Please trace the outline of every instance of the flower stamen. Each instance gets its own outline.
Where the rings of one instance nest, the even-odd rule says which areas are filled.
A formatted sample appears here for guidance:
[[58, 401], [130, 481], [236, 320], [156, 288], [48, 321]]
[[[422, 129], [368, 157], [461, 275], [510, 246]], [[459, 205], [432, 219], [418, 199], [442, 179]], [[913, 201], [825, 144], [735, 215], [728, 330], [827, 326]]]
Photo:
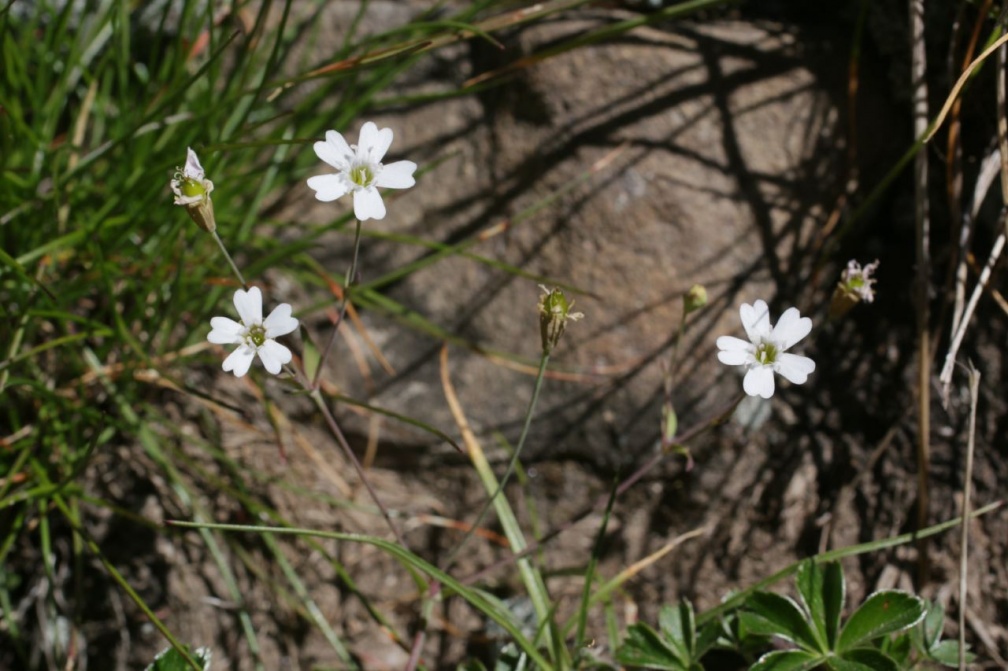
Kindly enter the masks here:
[[771, 365], [776, 361], [778, 352], [777, 348], [773, 343], [764, 341], [757, 346], [756, 349], [755, 356], [756, 362], [762, 365]]

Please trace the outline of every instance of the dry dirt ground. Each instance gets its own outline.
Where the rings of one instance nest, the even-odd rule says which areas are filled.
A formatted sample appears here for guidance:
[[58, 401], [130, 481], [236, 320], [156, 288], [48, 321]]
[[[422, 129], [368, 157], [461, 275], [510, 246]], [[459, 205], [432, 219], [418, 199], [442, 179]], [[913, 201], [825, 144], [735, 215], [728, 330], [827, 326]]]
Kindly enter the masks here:
[[[766, 407], [746, 406], [747, 425], [734, 419], [705, 429], [691, 441], [692, 470], [677, 456], [662, 461], [615, 503], [597, 569], [606, 579], [700, 529], [632, 577], [613, 599], [620, 622], [653, 621], [660, 606], [687, 597], [702, 611], [726, 594], [819, 551], [913, 531], [917, 506], [912, 289], [913, 239], [908, 184], [899, 182], [840, 246], [825, 254], [819, 239], [849, 178], [846, 87], [847, 27], [734, 14], [634, 31], [613, 43], [593, 45], [538, 64], [490, 93], [439, 105], [383, 112], [378, 123], [396, 128], [395, 157], [446, 156], [416, 190], [393, 202], [384, 230], [453, 243], [508, 220], [609, 156], [597, 176], [475, 251], [580, 288], [577, 307], [589, 316], [571, 329], [554, 360], [524, 461], [526, 481], [507, 495], [536, 537], [560, 528], [539, 555], [562, 618], [571, 615], [602, 516], [593, 506], [656, 451], [662, 368], [673, 342], [681, 292], [695, 282], [706, 283], [713, 301], [686, 332], [675, 400], [683, 429], [704, 425], [739, 392], [739, 377], [714, 360], [714, 336], [739, 332], [737, 303], [766, 297], [776, 312], [796, 304], [818, 324], [805, 349], [818, 365], [808, 385], [783, 389]], [[408, 654], [368, 610], [387, 618], [389, 629], [408, 642], [420, 601], [408, 573], [380, 550], [358, 544], [174, 531], [158, 526], [169, 518], [269, 524], [268, 509], [296, 526], [382, 535], [387, 532], [359, 481], [309, 405], [276, 380], [230, 379], [208, 370], [192, 372], [187, 385], [212, 391], [213, 402], [164, 390], [161, 401], [175, 428], [161, 437], [188, 490], [170, 486], [163, 462], [134, 443], [96, 457], [87, 477], [90, 490], [156, 523], [88, 510], [87, 527], [113, 563], [181, 640], [213, 647], [216, 669], [341, 668], [340, 657], [312, 619], [325, 621], [364, 669], [401, 669]], [[498, 435], [514, 442], [531, 389], [536, 353], [535, 283], [461, 259], [450, 259], [386, 289], [405, 306], [482, 350], [450, 347], [450, 370], [462, 402], [498, 474], [508, 460]], [[485, 497], [464, 455], [430, 436], [334, 402], [354, 448], [369, 464], [369, 478], [415, 552], [438, 564], [460, 539], [454, 521], [470, 521]], [[328, 374], [332, 389], [430, 422], [458, 441], [439, 376], [440, 340], [406, 329], [395, 315], [367, 310], [338, 346], [345, 354]], [[56, 567], [52, 589], [91, 669], [139, 669], [164, 642], [97, 564]], [[983, 371], [973, 483], [977, 506], [1002, 498], [1006, 480], [1006, 314], [986, 299], [965, 350]], [[983, 668], [1008, 668], [1008, 518], [1002, 509], [970, 524], [968, 634]], [[929, 578], [918, 583], [919, 548], [910, 545], [845, 560], [851, 604], [883, 586], [913, 589], [954, 609], [959, 537], [947, 532], [928, 543]], [[862, 185], [872, 186], [910, 142], [903, 101], [890, 84], [890, 62], [869, 46], [862, 80], [857, 161]], [[625, 9], [591, 10], [502, 36], [509, 50], [500, 54], [469, 44], [439, 53], [402, 86], [415, 92], [462, 80], [611, 19]], [[929, 523], [950, 519], [960, 509], [968, 413], [960, 378], [949, 411], [933, 403]], [[422, 662], [429, 668], [451, 668], [468, 655], [487, 656], [496, 642], [479, 617], [456, 598], [434, 608]], [[878, 300], [841, 320], [827, 321], [825, 311], [837, 268], [850, 256], [881, 260]], [[366, 239], [361, 265], [366, 279], [422, 255], [413, 248]], [[472, 540], [454, 573], [471, 577], [507, 555], [493, 538]], [[476, 584], [505, 599], [523, 593], [514, 571], [506, 565], [479, 575]], [[305, 210], [303, 187], [272, 207], [273, 216], [324, 222], [332, 211]], [[315, 254], [337, 276], [347, 264], [349, 236], [345, 232], [322, 241]], [[276, 298], [295, 302], [301, 295], [278, 274], [270, 278]], [[367, 355], [366, 332], [396, 370], [387, 374]], [[395, 20], [397, 3], [374, 2], [372, 21]], [[483, 352], [498, 349], [519, 354], [521, 365], [507, 365]], [[601, 617], [590, 620], [600, 655], [607, 655]], [[84, 593], [69, 592], [71, 571], [84, 572]], [[976, 253], [985, 257], [993, 233], [981, 228]], [[54, 613], [24, 612], [25, 622], [53, 622]], [[26, 549], [20, 566], [31, 579], [34, 556]], [[321, 313], [308, 327], [323, 334], [326, 318]], [[935, 291], [936, 316], [946, 293]], [[339, 26], [338, 2], [328, 20]]]

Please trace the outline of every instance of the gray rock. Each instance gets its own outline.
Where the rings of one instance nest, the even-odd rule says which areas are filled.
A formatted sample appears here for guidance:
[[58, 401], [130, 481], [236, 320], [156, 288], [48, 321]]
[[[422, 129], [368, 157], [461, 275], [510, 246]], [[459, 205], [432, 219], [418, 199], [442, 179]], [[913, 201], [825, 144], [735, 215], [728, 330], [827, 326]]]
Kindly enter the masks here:
[[[712, 302], [692, 320], [680, 348], [674, 398], [681, 428], [703, 421], [741, 391], [740, 373], [716, 362], [714, 340], [721, 334], [743, 335], [736, 308], [742, 302], [765, 298], [776, 314], [789, 305], [810, 309], [809, 243], [839, 188], [843, 150], [834, 98], [818, 84], [798, 38], [786, 26], [720, 21], [639, 28], [613, 41], [580, 48], [523, 68], [485, 94], [377, 115], [374, 120], [397, 134], [388, 159], [409, 158], [432, 168], [414, 189], [390, 200], [389, 217], [366, 228], [447, 243], [462, 242], [509, 221], [507, 230], [469, 248], [476, 255], [517, 266], [567, 287], [587, 319], [569, 327], [553, 357], [526, 456], [574, 457], [607, 466], [627, 464], [653, 449], [658, 438], [663, 368], [679, 325], [682, 293], [695, 283], [706, 285]], [[530, 398], [539, 351], [536, 279], [516, 277], [469, 258], [454, 257], [385, 287], [390, 298], [472, 346], [451, 348], [452, 379], [472, 423], [486, 437], [499, 431], [515, 442]], [[378, 381], [369, 402], [421, 419], [456, 435], [437, 373], [439, 338], [402, 328], [402, 318], [377, 310], [363, 310], [365, 327], [397, 372], [389, 378], [369, 364]], [[476, 43], [437, 55], [452, 67], [430, 69], [406, 88], [445, 88], [444, 71], [453, 73], [453, 84], [631, 14], [601, 9], [513, 31], [502, 54]], [[360, 269], [365, 283], [429, 253], [416, 247], [365, 239]], [[344, 273], [350, 237], [342, 233], [320, 251], [330, 272]], [[369, 395], [355, 365], [338, 362], [332, 372], [347, 394]], [[305, 194], [295, 188], [298, 216], [326, 222], [350, 203], [318, 204], [305, 215]], [[430, 436], [397, 425], [383, 430], [383, 439], [406, 446], [434, 443]], [[408, 10], [374, 2], [375, 17]], [[527, 218], [519, 214], [552, 198], [556, 200]], [[803, 349], [811, 354], [815, 333]], [[363, 119], [347, 132], [354, 137]]]

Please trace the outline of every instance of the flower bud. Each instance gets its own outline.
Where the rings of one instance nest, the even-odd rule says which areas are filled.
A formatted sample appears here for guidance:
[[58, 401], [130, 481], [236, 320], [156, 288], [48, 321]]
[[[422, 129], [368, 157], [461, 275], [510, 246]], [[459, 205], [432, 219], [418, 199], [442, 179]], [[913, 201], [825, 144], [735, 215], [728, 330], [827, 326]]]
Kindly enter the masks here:
[[206, 179], [204, 171], [195, 152], [188, 147], [185, 168], [177, 169], [171, 183], [171, 189], [175, 195], [174, 204], [185, 207], [189, 215], [198, 226], [206, 231], [211, 232], [215, 231], [216, 227], [212, 201], [210, 194], [213, 190], [214, 186], [210, 180]]
[[833, 293], [828, 314], [832, 317], [841, 317], [860, 302], [872, 303], [874, 299], [874, 291], [873, 286], [877, 280], [871, 276], [880, 264], [877, 260], [862, 267], [857, 261], [851, 259], [841, 275], [841, 279]]
[[708, 302], [708, 296], [705, 287], [699, 284], [695, 284], [683, 295], [683, 306], [684, 314], [688, 314], [704, 307]]
[[544, 293], [539, 300], [538, 307], [540, 315], [540, 328], [543, 353], [548, 355], [558, 343], [565, 329], [567, 320], [578, 321], [585, 316], [579, 312], [569, 312], [575, 301], [568, 301], [562, 290], [557, 288], [551, 290], [541, 284], [540, 287]]

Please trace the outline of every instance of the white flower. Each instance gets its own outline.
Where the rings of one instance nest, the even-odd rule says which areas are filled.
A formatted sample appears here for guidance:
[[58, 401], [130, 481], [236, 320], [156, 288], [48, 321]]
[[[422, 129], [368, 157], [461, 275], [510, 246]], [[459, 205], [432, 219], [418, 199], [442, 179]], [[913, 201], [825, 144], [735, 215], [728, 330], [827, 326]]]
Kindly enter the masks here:
[[175, 195], [174, 204], [186, 207], [187, 211], [193, 220], [203, 229], [212, 232], [216, 227], [212, 202], [210, 195], [214, 188], [213, 183], [205, 177], [205, 173], [196, 154], [191, 148], [187, 148], [187, 157], [185, 166], [181, 169], [177, 169], [170, 183], [171, 189]]
[[879, 266], [879, 261], [877, 260], [862, 267], [857, 261], [852, 259], [848, 262], [848, 266], [842, 273], [840, 287], [847, 292], [857, 296], [859, 300], [868, 303], [873, 302], [875, 293], [873, 287], [877, 280], [872, 276]]
[[379, 130], [373, 122], [366, 122], [360, 130], [359, 145], [349, 145], [340, 133], [333, 130], [327, 131], [325, 142], [316, 142], [313, 148], [320, 159], [337, 170], [336, 174], [327, 174], [310, 177], [307, 181], [309, 187], [315, 190], [317, 199], [324, 202], [334, 201], [347, 193], [353, 192], [354, 214], [358, 220], [383, 219], [387, 211], [377, 187], [401, 189], [412, 187], [415, 183], [413, 175], [418, 165], [411, 161], [398, 161], [384, 166], [381, 162], [393, 140], [393, 131], [388, 128]]
[[298, 319], [291, 317], [292, 307], [286, 303], [279, 304], [264, 321], [262, 317], [262, 299], [260, 290], [255, 286], [247, 291], [237, 290], [234, 296], [234, 305], [240, 317], [239, 323], [227, 317], [214, 317], [211, 321], [212, 330], [206, 338], [213, 344], [236, 344], [240, 345], [223, 361], [223, 370], [232, 372], [239, 378], [247, 373], [257, 353], [267, 371], [275, 375], [280, 372], [282, 365], [291, 362], [292, 354], [287, 347], [276, 342], [275, 338], [291, 333], [298, 327]]
[[789, 308], [781, 316], [775, 327], [771, 328], [767, 303], [758, 299], [753, 305], [741, 304], [740, 317], [750, 342], [731, 336], [720, 336], [716, 342], [719, 349], [718, 358], [723, 364], [746, 366], [747, 370], [743, 384], [745, 392], [751, 396], [759, 395], [766, 400], [773, 395], [775, 388], [773, 373], [777, 372], [792, 383], [802, 384], [815, 369], [815, 362], [807, 357], [785, 352], [810, 333], [813, 324], [809, 318], [801, 316], [796, 308]]

